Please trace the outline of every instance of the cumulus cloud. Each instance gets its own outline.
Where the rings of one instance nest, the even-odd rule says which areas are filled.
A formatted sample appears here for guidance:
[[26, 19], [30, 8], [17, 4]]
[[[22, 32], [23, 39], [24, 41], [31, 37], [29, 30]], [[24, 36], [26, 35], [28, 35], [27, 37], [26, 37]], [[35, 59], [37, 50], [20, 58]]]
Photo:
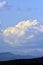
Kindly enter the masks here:
[[[31, 55], [35, 57], [43, 56], [43, 25], [41, 24], [36, 20], [23, 20], [25, 21], [21, 21], [17, 23], [14, 27], [10, 27], [6, 28], [4, 31], [3, 30], [1, 34], [0, 32], [0, 40], [1, 44], [0, 42], [0, 49], [1, 47], [0, 52], [7, 51], [8, 51], [15, 54], [26, 55]], [[39, 36], [39, 34], [40, 34], [40, 35]], [[40, 39], [39, 40], [39, 38], [40, 38]]]
[[0, 9], [4, 7], [5, 5], [6, 7], [7, 1], [3, 1], [1, 2], [0, 3]]
[[18, 23], [18, 24], [13, 27], [9, 27], [3, 31], [4, 39], [4, 40], [10, 44], [15, 45], [21, 45], [25, 43], [27, 43], [34, 38], [37, 34], [42, 33], [43, 33], [43, 25], [42, 25], [36, 20], [27, 20], [25, 21], [25, 20]]

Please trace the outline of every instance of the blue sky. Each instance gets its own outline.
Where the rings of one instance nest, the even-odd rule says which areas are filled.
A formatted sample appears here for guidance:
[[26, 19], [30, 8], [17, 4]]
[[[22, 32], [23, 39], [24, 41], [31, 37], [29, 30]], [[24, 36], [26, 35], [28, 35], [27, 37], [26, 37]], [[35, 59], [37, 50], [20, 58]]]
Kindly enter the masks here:
[[[16, 53], [16, 50], [18, 54], [20, 51], [20, 55], [23, 51], [24, 55], [25, 53], [28, 54], [30, 53], [31, 55], [31, 53], [34, 54], [35, 54], [35, 51], [37, 56], [37, 51], [40, 52], [42, 52], [43, 54], [43, 24], [42, 26], [43, 22], [43, 0], [0, 0], [0, 25], [1, 25], [0, 29], [4, 31], [1, 32], [3, 33], [0, 33], [0, 43], [1, 41], [0, 45], [0, 49], [1, 47], [0, 52], [3, 51], [9, 51], [9, 50], [14, 53]], [[4, 30], [2, 29], [6, 29]]]
[[[4, 28], [4, 29], [10, 26], [13, 26], [19, 22], [23, 20], [36, 19], [40, 22], [42, 22], [43, 24], [43, 0], [0, 0], [0, 2], [7, 1], [7, 2], [4, 8], [3, 6], [3, 9], [0, 9], [0, 20], [2, 24], [2, 28]], [[7, 5], [7, 6], [6, 7], [6, 5]]]

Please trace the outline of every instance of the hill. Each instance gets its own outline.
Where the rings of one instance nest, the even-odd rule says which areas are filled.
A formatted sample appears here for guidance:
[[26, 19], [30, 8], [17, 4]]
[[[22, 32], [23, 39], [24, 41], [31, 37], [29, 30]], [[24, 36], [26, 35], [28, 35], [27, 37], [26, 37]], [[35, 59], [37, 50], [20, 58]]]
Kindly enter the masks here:
[[4, 53], [0, 53], [0, 61], [5, 61], [12, 60], [21, 59], [25, 59], [34, 58], [34, 56], [29, 55], [25, 55], [13, 54], [9, 52], [2, 52]]
[[20, 64], [24, 65], [33, 64], [37, 64], [35, 63], [40, 64], [42, 63], [43, 65], [43, 57], [41, 57], [39, 58], [28, 59], [19, 59], [7, 61], [5, 62], [6, 61], [0, 62], [0, 65], [4, 65], [2, 64], [7, 65], [20, 65], [18, 64], [22, 65]]

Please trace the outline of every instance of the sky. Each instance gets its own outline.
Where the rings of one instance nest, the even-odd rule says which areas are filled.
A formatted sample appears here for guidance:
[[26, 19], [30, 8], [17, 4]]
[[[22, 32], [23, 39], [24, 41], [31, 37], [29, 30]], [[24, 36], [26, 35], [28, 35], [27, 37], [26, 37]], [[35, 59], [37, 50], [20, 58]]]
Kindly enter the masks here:
[[37, 50], [39, 54], [40, 53], [43, 53], [43, 0], [0, 0], [0, 32], [1, 30], [0, 35], [0, 52], [6, 51], [10, 51], [9, 50], [14, 53], [24, 54], [22, 53], [27, 54], [31, 54], [35, 55], [35, 51], [37, 56]]
[[38, 1], [40, 0], [31, 0], [33, 1], [29, 0], [0, 0], [0, 2], [5, 2], [3, 1], [7, 2], [3, 5], [2, 4], [2, 9], [0, 6], [0, 21], [2, 25], [2, 29], [3, 27], [4, 29], [10, 26], [14, 26], [15, 25], [19, 22], [23, 20], [26, 20], [33, 19], [31, 20], [36, 19], [40, 22], [43, 23], [43, 0]]

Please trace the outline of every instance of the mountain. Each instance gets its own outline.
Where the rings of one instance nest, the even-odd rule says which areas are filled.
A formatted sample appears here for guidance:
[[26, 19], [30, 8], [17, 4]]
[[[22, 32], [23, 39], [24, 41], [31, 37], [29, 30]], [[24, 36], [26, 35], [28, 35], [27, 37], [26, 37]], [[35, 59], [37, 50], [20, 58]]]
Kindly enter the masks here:
[[0, 61], [5, 61], [13, 59], [14, 55], [8, 52], [2, 52], [4, 53], [0, 53]]
[[6, 61], [16, 59], [14, 60], [19, 59], [25, 59], [34, 58], [34, 56], [29, 55], [25, 55], [13, 54], [9, 52], [2, 52], [4, 53], [0, 53], [0, 61]]

